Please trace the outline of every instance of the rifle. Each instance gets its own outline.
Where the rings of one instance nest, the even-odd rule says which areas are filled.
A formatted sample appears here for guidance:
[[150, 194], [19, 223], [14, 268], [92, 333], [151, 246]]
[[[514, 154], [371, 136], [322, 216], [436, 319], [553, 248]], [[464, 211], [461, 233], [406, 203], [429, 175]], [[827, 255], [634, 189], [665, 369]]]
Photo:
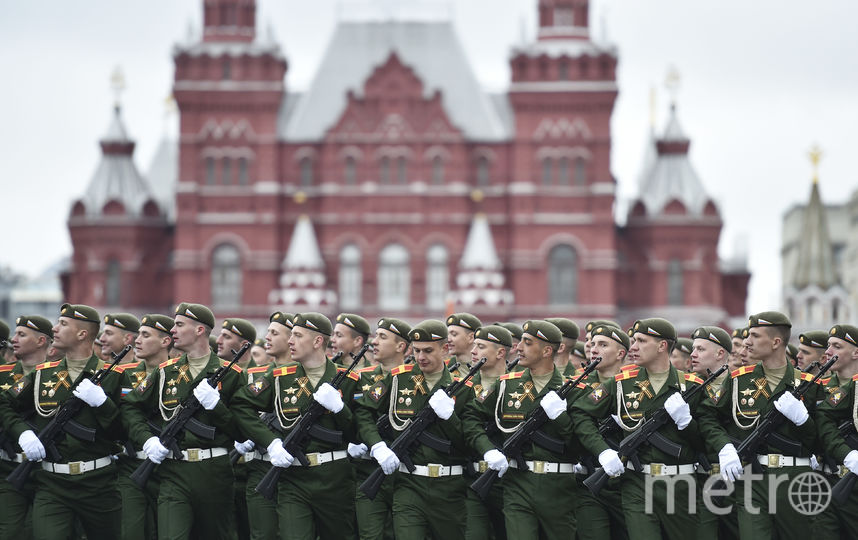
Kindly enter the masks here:
[[506, 365], [506, 369], [509, 373], [512, 369], [516, 367], [520, 360], [520, 357], [517, 357], [511, 361], [507, 364]]
[[415, 358], [413, 354], [411, 355], [407, 355], [404, 360], [403, 363], [404, 364], [414, 363], [415, 362]]
[[[624, 461], [630, 460], [637, 471], [641, 469], [637, 456], [637, 452], [644, 444], [648, 443], [670, 456], [678, 458], [682, 450], [682, 446], [671, 441], [659, 433], [660, 429], [672, 420], [667, 410], [662, 407], [653, 413], [651, 417], [645, 421], [641, 427], [627, 436], [620, 442], [618, 452]], [[609, 477], [602, 467], [598, 467], [583, 483], [594, 496], [598, 494], [608, 481]], [[729, 368], [726, 363], [717, 370], [709, 375], [703, 383], [681, 393], [682, 399], [688, 403], [693, 397]]]
[[[832, 498], [841, 506], [847, 502], [854, 488], [856, 481], [858, 481], [858, 475], [850, 471], [841, 478], [832, 488]], [[846, 444], [853, 450], [858, 450], [858, 436], [851, 419], [845, 421], [838, 426], [838, 430], [840, 434], [845, 440]], [[832, 468], [837, 465], [835, 463]]]
[[[559, 449], [545, 442], [554, 441], [540, 430], [549, 420], [546, 412], [540, 405], [531, 410], [531, 411], [518, 429], [504, 442], [502, 451], [507, 458], [516, 461], [520, 469], [528, 469], [522, 453], [526, 444], [532, 442], [557, 453], [562, 453], [564, 449], [561, 440]], [[563, 384], [556, 392], [561, 399], [566, 400], [567, 396], [579, 383], [587, 378], [600, 362], [601, 358], [597, 358], [590, 362], [581, 374], [574, 379], [568, 377]], [[485, 500], [492, 486], [499, 476], [499, 471], [490, 469], [482, 473], [478, 479], [471, 484], [470, 488], [478, 494], [481, 499]]]
[[[342, 443], [342, 433], [317, 425], [318, 420], [329, 411], [318, 402], [313, 400], [292, 429], [288, 432], [281, 445], [303, 466], [309, 466], [310, 462], [303, 449], [312, 437], [316, 439], [336, 444]], [[285, 468], [272, 465], [269, 470], [255, 488], [255, 491], [268, 499], [273, 500], [279, 480], [280, 475]], [[369, 344], [365, 344], [353, 358], [352, 362], [345, 371], [338, 371], [329, 384], [337, 391], [345, 378], [359, 363], [369, 348]], [[274, 396], [275, 401], [281, 397]]]
[[[214, 439], [214, 428], [204, 425], [193, 417], [203, 407], [194, 394], [190, 393], [180, 405], [177, 412], [170, 421], [165, 424], [158, 435], [160, 443], [171, 450], [174, 459], [179, 459], [181, 452], [178, 442], [179, 437], [186, 429], [194, 433], [198, 431], [206, 438]], [[253, 343], [245, 342], [238, 351], [233, 350], [234, 357], [228, 364], [220, 366], [217, 371], [208, 377], [208, 384], [214, 388], [221, 382], [232, 367], [251, 347]], [[157, 464], [147, 457], [130, 476], [136, 485], [142, 489], [146, 486], [149, 477]]]
[[[276, 413], [272, 412], [263, 413], [260, 418], [267, 427], [273, 431], [282, 432], [282, 428], [277, 421]], [[234, 448], [229, 453], [230, 461], [231, 465], [235, 466], [243, 455]], [[258, 450], [262, 453], [266, 453], [265, 449]]]
[[[410, 424], [405, 428], [391, 444], [389, 448], [396, 454], [400, 461], [410, 471], [414, 471], [416, 467], [412, 460], [409, 451], [417, 443], [427, 444], [424, 435], [430, 435], [425, 431], [434, 424], [438, 418], [431, 406], [427, 403], [411, 420]], [[383, 470], [378, 466], [359, 487], [364, 494], [373, 501], [386, 478]], [[486, 362], [486, 358], [482, 358], [472, 366], [465, 377], [454, 381], [443, 390], [447, 396], [452, 397], [475, 375]], [[450, 452], [450, 441], [442, 441], [446, 446], [446, 453]]]
[[[62, 458], [55, 445], [65, 433], [89, 442], [95, 441], [96, 433], [95, 429], [87, 428], [73, 421], [74, 417], [86, 406], [85, 402], [73, 395], [65, 400], [51, 420], [37, 435], [53, 461], [60, 461]], [[18, 492], [22, 490], [36, 462], [27, 460], [19, 464], [6, 478]], [[114, 352], [112, 363], [96, 372], [91, 378], [91, 382], [96, 385], [100, 385], [102, 381], [113, 368], [121, 362], [131, 349], [131, 345], [126, 345], [118, 354]]]

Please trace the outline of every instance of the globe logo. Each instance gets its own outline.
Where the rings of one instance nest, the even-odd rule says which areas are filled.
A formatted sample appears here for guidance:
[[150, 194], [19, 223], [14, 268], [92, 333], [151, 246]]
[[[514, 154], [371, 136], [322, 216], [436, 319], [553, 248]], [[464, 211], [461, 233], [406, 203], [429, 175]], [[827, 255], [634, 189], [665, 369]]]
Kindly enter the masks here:
[[821, 513], [827, 508], [830, 503], [832, 495], [830, 486], [823, 476], [815, 472], [804, 472], [795, 477], [788, 485], [788, 496], [790, 504], [795, 511], [807, 516], [813, 516]]

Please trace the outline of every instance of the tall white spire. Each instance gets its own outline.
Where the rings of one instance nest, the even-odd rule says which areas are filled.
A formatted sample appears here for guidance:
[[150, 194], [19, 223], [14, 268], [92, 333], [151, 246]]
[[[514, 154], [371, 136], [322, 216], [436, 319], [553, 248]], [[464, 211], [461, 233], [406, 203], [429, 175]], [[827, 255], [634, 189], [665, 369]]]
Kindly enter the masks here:
[[269, 292], [269, 303], [277, 305], [284, 305], [288, 307], [299, 307], [298, 311], [319, 308], [336, 304], [336, 293], [326, 287], [323, 261], [313, 226], [308, 216], [302, 215], [297, 220], [286, 255], [281, 266], [282, 271], [279, 283], [280, 288]]
[[449, 294], [454, 304], [464, 307], [476, 306], [481, 304], [490, 307], [513, 304], [513, 291], [504, 288], [505, 281], [500, 260], [497, 254], [486, 214], [479, 213], [474, 215], [460, 264], [456, 282], [457, 288]]

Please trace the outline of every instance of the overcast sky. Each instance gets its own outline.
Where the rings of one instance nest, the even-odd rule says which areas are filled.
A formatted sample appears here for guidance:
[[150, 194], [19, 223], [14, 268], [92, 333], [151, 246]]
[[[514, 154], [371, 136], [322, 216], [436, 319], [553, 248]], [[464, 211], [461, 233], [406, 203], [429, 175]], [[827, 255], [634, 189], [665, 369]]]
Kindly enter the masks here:
[[[708, 192], [718, 201], [724, 221], [720, 250], [723, 257], [731, 256], [738, 236], [746, 239], [752, 276], [749, 312], [780, 307], [780, 217], [790, 206], [808, 200], [812, 171], [806, 152], [816, 142], [825, 152], [820, 168], [822, 197], [827, 202], [843, 202], [857, 186], [858, 66], [858, 2], [851, 0], [723, 0], [716, 2], [677, 0], [591, 0], [591, 28], [596, 40], [618, 46], [620, 94], [613, 115], [612, 172], [619, 181], [620, 207], [635, 195], [649, 122], [649, 88], [658, 89], [657, 128], [664, 128], [669, 100], [663, 83], [669, 66], [676, 66], [682, 78], [677, 95], [680, 122], [692, 141], [690, 157]], [[0, 137], [5, 202], [2, 214], [7, 236], [0, 264], [33, 275], [72, 250], [65, 222], [72, 200], [82, 195], [101, 157], [98, 141], [109, 125], [113, 97], [109, 80], [114, 67], [121, 66], [128, 85], [121, 98], [127, 128], [137, 143], [135, 162], [145, 174], [160, 138], [176, 131], [175, 122], [165, 119], [165, 100], [171, 89], [173, 70], [171, 51], [176, 42], [186, 40], [189, 28], [198, 36], [202, 15], [202, 0], [151, 0], [132, 2], [110, 0], [5, 2], [0, 25], [4, 54], [0, 55], [2, 126]], [[491, 91], [507, 87], [510, 46], [535, 36], [537, 0], [455, 0], [447, 2], [463, 45], [480, 82]], [[330, 0], [258, 0], [258, 27], [263, 31], [270, 25], [288, 57], [288, 89], [306, 90], [325, 48], [346, 2]], [[412, 2], [408, 0], [369, 0], [388, 7]]]

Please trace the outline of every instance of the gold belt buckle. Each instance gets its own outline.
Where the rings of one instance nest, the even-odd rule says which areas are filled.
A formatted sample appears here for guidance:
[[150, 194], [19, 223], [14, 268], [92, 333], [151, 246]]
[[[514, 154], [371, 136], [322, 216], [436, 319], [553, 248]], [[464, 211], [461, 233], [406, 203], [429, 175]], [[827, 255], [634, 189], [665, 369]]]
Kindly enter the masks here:
[[78, 475], [82, 473], [83, 462], [78, 461], [68, 463], [69, 469], [69, 475]]
[[773, 468], [781, 468], [781, 454], [768, 454], [768, 467]]
[[478, 471], [479, 473], [483, 473], [487, 471], [488, 467], [487, 466], [487, 462], [482, 460], [480, 460], [478, 466]]
[[711, 465], [710, 474], [711, 475], [716, 475], [720, 474], [720, 464], [716, 463], [715, 463]]
[[196, 462], [200, 461], [200, 449], [187, 449], [187, 461], [192, 462]]
[[663, 467], [664, 465], [660, 463], [651, 463], [650, 466], [650, 474], [654, 476], [659, 476], [663, 474]]
[[440, 471], [441, 465], [437, 464], [429, 464], [428, 467], [428, 477], [432, 478], [436, 478], [440, 477]]
[[307, 458], [309, 462], [309, 467], [314, 467], [319, 465], [319, 454], [315, 452], [313, 453], [307, 454]]
[[533, 472], [537, 474], [545, 474], [545, 461], [534, 461], [533, 464]]
[[847, 475], [850, 471], [846, 466], [840, 465], [839, 467], [838, 465], [838, 469], [837, 473], [840, 478], [842, 478]]

